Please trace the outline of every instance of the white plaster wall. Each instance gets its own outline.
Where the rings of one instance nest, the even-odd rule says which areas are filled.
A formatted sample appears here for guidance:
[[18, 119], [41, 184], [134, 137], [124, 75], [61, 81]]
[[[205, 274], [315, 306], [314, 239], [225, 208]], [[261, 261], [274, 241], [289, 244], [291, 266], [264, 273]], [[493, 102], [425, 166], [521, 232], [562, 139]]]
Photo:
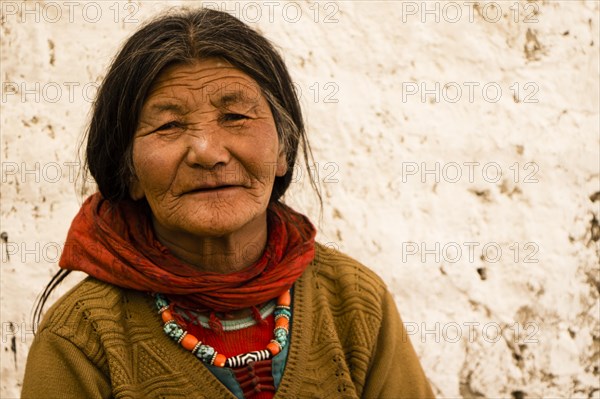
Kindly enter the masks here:
[[[336, 2], [210, 2], [210, 7], [224, 9], [255, 25], [279, 46], [301, 91], [325, 204], [318, 238], [362, 261], [382, 276], [391, 289], [423, 365], [438, 397], [554, 397], [600, 398], [599, 143], [599, 3], [595, 1], [510, 1], [447, 2], [351, 1]], [[33, 302], [54, 272], [64, 237], [81, 201], [74, 187], [78, 161], [76, 150], [95, 88], [120, 43], [145, 19], [165, 7], [183, 2], [38, 2], [2, 1], [1, 46], [1, 233], [2, 398], [18, 398], [28, 349], [32, 340], [30, 317]], [[319, 214], [304, 171], [286, 200], [318, 221]], [[60, 293], [82, 277], [77, 275], [62, 286]]]

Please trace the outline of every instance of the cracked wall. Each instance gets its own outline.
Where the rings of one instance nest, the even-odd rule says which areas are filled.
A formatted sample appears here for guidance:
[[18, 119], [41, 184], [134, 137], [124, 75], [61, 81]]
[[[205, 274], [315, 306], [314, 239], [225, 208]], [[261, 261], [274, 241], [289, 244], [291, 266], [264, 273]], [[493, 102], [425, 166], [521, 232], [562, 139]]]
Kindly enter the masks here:
[[[411, 339], [438, 397], [503, 398], [561, 397], [600, 398], [599, 213], [600, 202], [598, 89], [599, 3], [595, 1], [514, 1], [490, 2], [205, 2], [208, 7], [225, 9], [256, 26], [280, 47], [300, 93], [317, 162], [308, 173], [301, 168], [286, 200], [318, 221], [319, 240], [354, 256], [382, 276], [393, 293]], [[81, 202], [75, 183], [78, 177], [77, 146], [95, 90], [119, 44], [147, 17], [166, 7], [162, 2], [1, 2], [1, 154], [2, 160], [1, 247], [2, 398], [18, 397], [28, 348], [32, 339], [30, 317], [34, 300], [54, 272], [66, 231]], [[310, 177], [319, 180], [325, 202], [322, 216], [307, 183]], [[59, 289], [62, 293], [80, 277], [75, 275]]]

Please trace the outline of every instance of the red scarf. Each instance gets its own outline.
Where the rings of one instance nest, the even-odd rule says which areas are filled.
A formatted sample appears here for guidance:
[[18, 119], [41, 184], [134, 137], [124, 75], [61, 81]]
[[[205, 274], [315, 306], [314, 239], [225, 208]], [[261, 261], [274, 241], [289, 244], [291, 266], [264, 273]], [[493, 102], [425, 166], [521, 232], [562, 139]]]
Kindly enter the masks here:
[[156, 239], [152, 226], [149, 207], [145, 201], [123, 201], [112, 205], [97, 192], [85, 201], [70, 227], [59, 265], [63, 269], [82, 271], [100, 280], [128, 289], [168, 294], [171, 299], [180, 306], [201, 311], [227, 312], [258, 305], [278, 296], [290, 287], [302, 274], [314, 257], [314, 239], [316, 230], [307, 218], [281, 203], [271, 203], [268, 208], [268, 238], [267, 245], [260, 259], [252, 265], [238, 272], [226, 274], [200, 271], [171, 254], [169, 250]]

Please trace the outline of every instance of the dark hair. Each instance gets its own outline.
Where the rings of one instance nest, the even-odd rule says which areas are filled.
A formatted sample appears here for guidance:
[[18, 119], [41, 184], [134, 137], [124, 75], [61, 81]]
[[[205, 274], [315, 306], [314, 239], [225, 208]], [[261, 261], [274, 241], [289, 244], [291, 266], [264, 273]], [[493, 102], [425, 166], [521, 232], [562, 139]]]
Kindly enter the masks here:
[[[271, 43], [259, 33], [236, 18], [224, 12], [208, 9], [180, 9], [160, 15], [143, 26], [126, 41], [112, 63], [97, 93], [87, 134], [85, 161], [88, 170], [94, 179], [102, 196], [111, 202], [117, 202], [129, 198], [129, 185], [134, 175], [132, 156], [133, 139], [143, 104], [152, 85], [160, 73], [168, 66], [211, 57], [224, 59], [256, 81], [269, 104], [274, 118], [279, 139], [285, 150], [288, 168], [285, 175], [276, 177], [270, 200], [277, 201], [282, 197], [291, 183], [299, 145], [302, 146], [304, 160], [308, 169], [312, 154], [306, 134], [300, 106], [291, 78], [281, 57]], [[44, 304], [55, 287], [68, 275], [69, 271], [61, 269], [52, 279], [37, 302], [34, 311], [34, 323], [39, 322]], [[309, 180], [321, 203], [321, 196], [314, 179]]]

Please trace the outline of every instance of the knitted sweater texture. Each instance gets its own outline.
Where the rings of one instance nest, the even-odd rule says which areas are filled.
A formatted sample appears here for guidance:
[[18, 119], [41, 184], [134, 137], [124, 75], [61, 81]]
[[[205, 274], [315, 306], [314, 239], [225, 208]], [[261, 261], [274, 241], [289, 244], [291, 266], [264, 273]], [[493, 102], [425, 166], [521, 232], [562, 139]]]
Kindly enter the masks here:
[[[155, 309], [152, 297], [146, 293], [124, 289], [87, 277], [51, 307], [44, 319], [30, 349], [21, 398], [154, 398], [158, 399], [177, 398], [235, 398], [198, 359], [164, 334], [161, 320]], [[284, 374], [274, 398], [432, 398], [433, 394], [397, 312], [393, 299], [379, 277], [356, 261], [340, 253], [317, 244], [315, 259], [294, 286], [293, 311], [289, 351]]]

